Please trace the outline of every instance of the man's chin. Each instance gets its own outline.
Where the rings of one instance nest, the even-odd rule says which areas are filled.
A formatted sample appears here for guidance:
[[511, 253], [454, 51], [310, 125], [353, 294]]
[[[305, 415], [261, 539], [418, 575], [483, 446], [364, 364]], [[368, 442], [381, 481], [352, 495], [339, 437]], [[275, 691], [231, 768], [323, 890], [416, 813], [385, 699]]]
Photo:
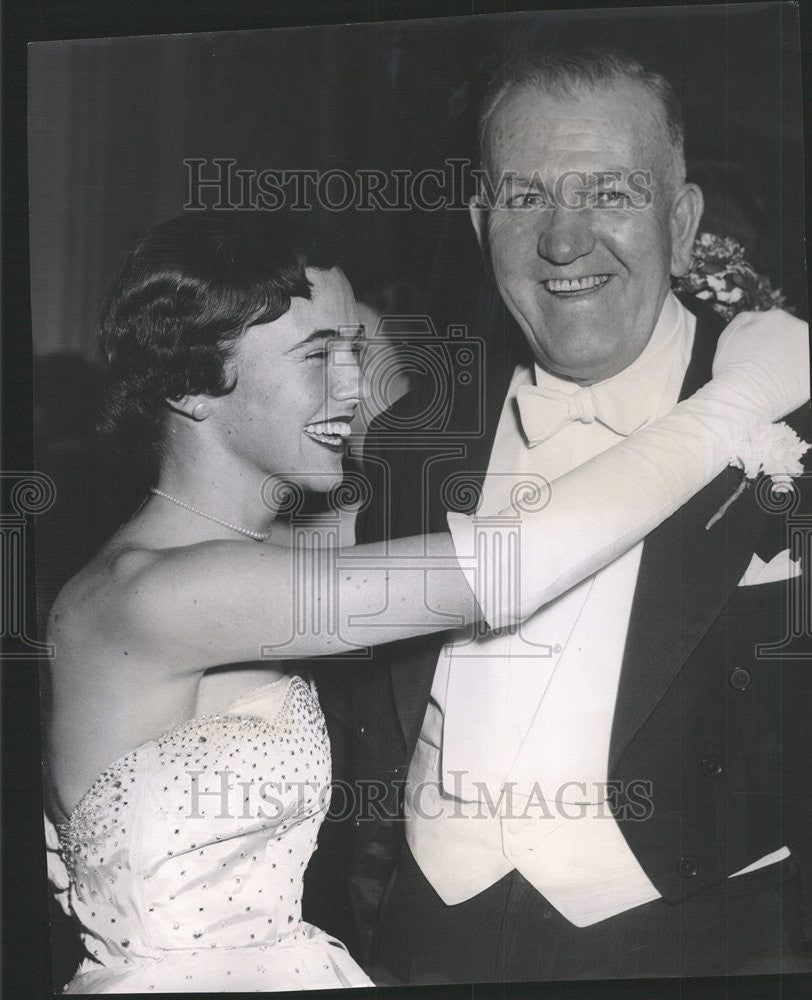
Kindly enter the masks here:
[[551, 357], [544, 354], [540, 359], [538, 351], [534, 351], [536, 363], [543, 369], [555, 377], [582, 385], [587, 385], [606, 380], [626, 368], [633, 361], [619, 351], [613, 352], [586, 350], [582, 352], [574, 352], [570, 350], [565, 353], [559, 353]]

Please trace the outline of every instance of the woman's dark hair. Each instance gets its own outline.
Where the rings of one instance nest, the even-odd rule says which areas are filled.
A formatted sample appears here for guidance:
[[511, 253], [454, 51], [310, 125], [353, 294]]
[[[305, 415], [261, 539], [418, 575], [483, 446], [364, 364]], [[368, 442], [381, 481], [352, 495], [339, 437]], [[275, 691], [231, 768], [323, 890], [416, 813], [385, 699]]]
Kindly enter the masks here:
[[167, 400], [178, 400], [189, 394], [225, 395], [234, 388], [235, 379], [229, 377], [227, 363], [247, 327], [274, 321], [287, 312], [293, 297], [311, 298], [305, 268], [328, 269], [337, 265], [335, 241], [287, 213], [213, 211], [183, 215], [153, 227], [127, 256], [107, 296], [99, 326], [100, 347], [107, 359], [107, 374], [99, 430], [120, 453], [147, 465], [153, 475], [161, 456]]

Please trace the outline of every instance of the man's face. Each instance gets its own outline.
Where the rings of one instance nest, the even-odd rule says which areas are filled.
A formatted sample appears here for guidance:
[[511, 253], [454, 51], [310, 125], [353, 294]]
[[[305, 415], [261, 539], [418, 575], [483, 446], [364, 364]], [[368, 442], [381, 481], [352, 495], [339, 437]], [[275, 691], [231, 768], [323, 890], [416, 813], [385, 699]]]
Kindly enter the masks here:
[[[489, 174], [495, 191], [502, 176], [508, 178], [490, 211], [471, 209], [480, 242], [487, 242], [495, 277], [505, 303], [520, 325], [540, 366], [554, 374], [586, 385], [604, 379], [626, 368], [642, 352], [652, 333], [669, 286], [671, 272], [684, 270], [686, 245], [689, 253], [701, 209], [701, 195], [689, 185], [677, 191], [670, 182], [668, 137], [652, 98], [636, 83], [620, 80], [601, 89], [580, 88], [571, 96], [555, 97], [533, 87], [514, 92], [496, 109], [489, 132]], [[686, 210], [697, 216], [686, 220]]]

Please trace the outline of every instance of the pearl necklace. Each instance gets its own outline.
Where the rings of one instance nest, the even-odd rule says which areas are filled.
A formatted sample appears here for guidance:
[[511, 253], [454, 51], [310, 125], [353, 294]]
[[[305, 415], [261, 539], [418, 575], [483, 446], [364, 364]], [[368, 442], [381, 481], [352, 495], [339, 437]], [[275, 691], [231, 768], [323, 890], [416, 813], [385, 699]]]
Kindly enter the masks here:
[[177, 498], [155, 487], [151, 487], [150, 492], [171, 502], [190, 512], [257, 541], [264, 542], [269, 538], [272, 532], [270, 530], [264, 533], [255, 531], [236, 525], [184, 502]]

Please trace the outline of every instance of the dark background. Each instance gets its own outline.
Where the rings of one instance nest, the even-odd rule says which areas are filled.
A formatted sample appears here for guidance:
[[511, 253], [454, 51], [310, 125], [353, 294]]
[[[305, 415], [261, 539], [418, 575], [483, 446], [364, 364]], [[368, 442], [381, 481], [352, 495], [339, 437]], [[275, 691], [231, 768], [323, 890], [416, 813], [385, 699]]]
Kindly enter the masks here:
[[[477, 159], [476, 112], [485, 82], [516, 41], [586, 41], [620, 47], [672, 80], [684, 107], [689, 178], [702, 184], [708, 204], [701, 228], [739, 239], [757, 270], [767, 274], [801, 316], [807, 316], [803, 248], [803, 157], [799, 47], [796, 16], [788, 4], [751, 4], [744, 8], [717, 7], [563, 11], [257, 31], [47, 42], [30, 47], [28, 88], [31, 297], [34, 362], [35, 463], [58, 483], [57, 503], [38, 520], [38, 614], [42, 620], [57, 591], [140, 502], [145, 486], [131, 468], [110, 468], [92, 436], [100, 371], [94, 364], [96, 321], [103, 296], [125, 252], [148, 227], [182, 212], [189, 198], [187, 158], [207, 160], [201, 173], [211, 177], [214, 157], [231, 158], [240, 170], [286, 169], [412, 171], [441, 167], [448, 158]], [[445, 211], [352, 211], [332, 213], [345, 232], [348, 273], [359, 298], [382, 311], [428, 313], [441, 334], [449, 323], [466, 323], [483, 295], [479, 253], [465, 208]]]
[[[31, 257], [34, 349], [39, 354], [68, 350], [92, 358], [94, 327], [101, 300], [124, 251], [150, 226], [182, 211], [186, 195], [185, 157], [232, 157], [240, 168], [411, 169], [439, 166], [446, 157], [476, 157], [475, 112], [485, 79], [510, 49], [510, 39], [549, 41], [565, 38], [620, 46], [672, 80], [682, 101], [686, 123], [689, 179], [700, 181], [708, 195], [711, 228], [743, 239], [753, 264], [783, 288], [796, 307], [804, 313], [801, 96], [796, 18], [790, 5], [749, 4], [747, 9], [722, 7], [517, 14], [290, 30], [91, 40], [34, 45], [29, 54]], [[474, 243], [465, 212], [346, 213], [340, 213], [358, 250], [355, 285], [362, 295], [375, 301], [396, 276], [414, 283], [424, 299], [427, 274], [436, 286], [437, 235], [451, 228], [458, 267], [445, 267], [448, 283], [471, 283], [472, 273], [459, 258], [459, 243], [467, 252]]]
[[[503, 56], [512, 35], [569, 36], [622, 47], [674, 81], [685, 110], [689, 178], [702, 184], [709, 207], [702, 227], [741, 239], [754, 265], [781, 286], [798, 314], [807, 317], [804, 261], [803, 149], [797, 8], [785, 3], [568, 12], [563, 3], [546, 3], [544, 16], [502, 15], [504, 4], [413, 3], [84, 3], [66, 2], [6, 5], [4, 12], [4, 403], [14, 418], [15, 437], [5, 436], [3, 469], [30, 469], [36, 440], [39, 466], [56, 479], [60, 494], [54, 509], [38, 521], [38, 549], [49, 554], [39, 590], [39, 611], [114, 525], [116, 493], [105, 492], [92, 438], [94, 393], [93, 329], [104, 290], [126, 248], [149, 226], [182, 210], [185, 197], [184, 157], [229, 156], [246, 168], [408, 168], [439, 166], [446, 157], [475, 156], [474, 113], [485, 78]], [[37, 683], [34, 662], [4, 663], [4, 996], [41, 997], [51, 992], [39, 798]], [[464, 322], [480, 289], [478, 255], [466, 212], [356, 215], [343, 213], [357, 251], [350, 275], [365, 301], [382, 308], [428, 311], [441, 331], [447, 322]], [[29, 50], [31, 260], [29, 301], [25, 41], [316, 24], [340, 26], [274, 32], [129, 38], [39, 45]], [[806, 996], [798, 979], [685, 984], [693, 996]], [[680, 983], [544, 987], [535, 996], [681, 997]], [[409, 996], [528, 996], [528, 986], [408, 991]], [[482, 12], [491, 17], [393, 23], [384, 19]], [[26, 606], [33, 635], [36, 604], [30, 576]], [[346, 20], [375, 21], [346, 28]]]

